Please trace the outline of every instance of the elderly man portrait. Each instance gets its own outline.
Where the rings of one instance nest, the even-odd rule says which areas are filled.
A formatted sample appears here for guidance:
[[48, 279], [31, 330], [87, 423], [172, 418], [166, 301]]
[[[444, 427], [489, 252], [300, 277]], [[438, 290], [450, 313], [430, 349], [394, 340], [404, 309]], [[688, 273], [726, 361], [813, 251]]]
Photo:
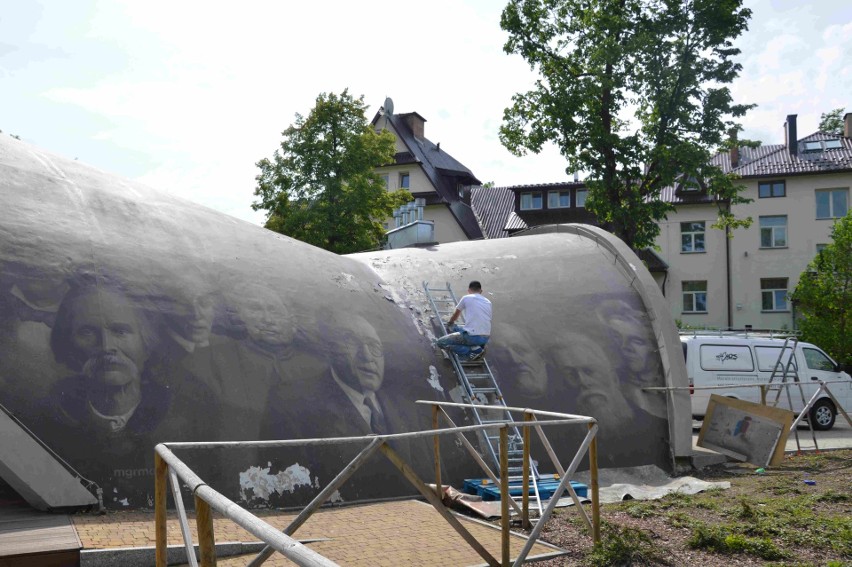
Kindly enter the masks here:
[[57, 382], [53, 390], [52, 398], [68, 421], [94, 432], [109, 436], [150, 432], [164, 417], [168, 409], [170, 401], [167, 391], [153, 384], [143, 384], [143, 374], [153, 341], [151, 328], [143, 312], [137, 308], [129, 298], [117, 289], [100, 283], [72, 287], [60, 303], [50, 340], [55, 359], [77, 374]]

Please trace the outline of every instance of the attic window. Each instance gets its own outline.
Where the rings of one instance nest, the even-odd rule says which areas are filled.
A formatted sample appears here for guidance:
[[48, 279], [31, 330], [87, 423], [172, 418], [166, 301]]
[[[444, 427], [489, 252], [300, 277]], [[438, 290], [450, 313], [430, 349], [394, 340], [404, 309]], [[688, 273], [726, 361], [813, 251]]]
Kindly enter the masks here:
[[543, 208], [542, 196], [542, 192], [529, 192], [527, 193], [521, 193], [520, 198], [520, 210], [539, 210]]
[[694, 176], [689, 176], [683, 175], [680, 180], [677, 187], [677, 192], [682, 193], [698, 193], [704, 188], [702, 182]]
[[831, 149], [841, 149], [842, 147], [841, 141], [838, 139], [830, 139], [832, 140], [827, 140], [824, 142], [824, 146], [826, 150]]
[[813, 141], [809, 142], [804, 142], [804, 152], [817, 152], [822, 151], [822, 143], [818, 141]]

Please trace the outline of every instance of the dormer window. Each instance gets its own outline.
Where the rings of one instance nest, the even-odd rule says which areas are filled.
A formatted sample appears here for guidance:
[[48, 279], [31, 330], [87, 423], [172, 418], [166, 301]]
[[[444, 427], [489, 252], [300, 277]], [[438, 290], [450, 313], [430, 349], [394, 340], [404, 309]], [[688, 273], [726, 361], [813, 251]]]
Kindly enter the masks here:
[[410, 187], [410, 177], [409, 173], [401, 173], [400, 176], [400, 181], [399, 185], [401, 189], [409, 189]]
[[560, 191], [548, 191], [548, 209], [566, 208], [570, 207], [570, 190], [564, 190]]
[[520, 198], [520, 210], [539, 210], [543, 208], [542, 192], [527, 192], [525, 193], [521, 193]]
[[694, 194], [702, 192], [705, 188], [702, 180], [692, 175], [682, 175], [680, 178], [676, 187], [676, 192], [683, 194]]
[[823, 150], [838, 149], [842, 148], [841, 140], [837, 139], [830, 139], [828, 140], [803, 142], [803, 153], [811, 153], [822, 152]]

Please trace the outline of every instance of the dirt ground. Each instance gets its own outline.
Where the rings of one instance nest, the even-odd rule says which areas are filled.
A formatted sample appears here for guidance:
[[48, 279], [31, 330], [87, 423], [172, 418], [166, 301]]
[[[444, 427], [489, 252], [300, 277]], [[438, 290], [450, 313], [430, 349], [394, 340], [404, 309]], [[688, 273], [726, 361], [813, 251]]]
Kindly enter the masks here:
[[727, 463], [692, 472], [691, 476], [712, 481], [730, 481], [732, 488], [693, 495], [672, 495], [657, 501], [632, 501], [602, 505], [602, 545], [596, 548], [576, 512], [569, 509], [559, 509], [544, 528], [542, 539], [571, 551], [569, 556], [536, 564], [551, 566], [580, 565], [656, 565], [718, 567], [725, 566], [792, 565], [852, 566], [852, 449], [788, 456], [782, 465], [758, 473], [755, 468]]

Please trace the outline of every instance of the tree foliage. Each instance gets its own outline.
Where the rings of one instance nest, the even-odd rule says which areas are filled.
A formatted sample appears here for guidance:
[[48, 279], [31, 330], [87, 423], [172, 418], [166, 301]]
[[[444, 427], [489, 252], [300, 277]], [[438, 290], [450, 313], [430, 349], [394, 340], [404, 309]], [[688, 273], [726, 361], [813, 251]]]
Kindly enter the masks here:
[[[513, 105], [505, 110], [500, 135], [502, 143], [516, 155], [540, 151], [545, 143], [554, 142], [568, 162], [567, 171], [583, 170], [589, 174], [587, 207], [629, 245], [638, 249], [652, 244], [659, 231], [657, 223], [674, 207], [659, 200], [660, 190], [681, 180], [698, 179], [709, 192], [733, 203], [746, 201], [738, 196], [741, 187], [709, 161], [728, 133], [741, 130], [733, 120], [744, 115], [751, 105], [734, 104], [728, 85], [738, 76], [741, 66], [731, 59], [740, 53], [731, 42], [746, 30], [751, 11], [738, 0], [511, 0], [502, 13], [501, 26], [509, 35], [504, 51], [521, 55], [540, 76], [533, 90], [513, 96]], [[747, 224], [728, 215], [720, 215], [720, 226]]]
[[792, 297], [798, 310], [803, 317], [799, 324], [804, 340], [819, 345], [841, 363], [848, 365], [852, 364], [852, 210], [836, 222], [832, 229], [832, 242], [818, 254], [802, 275]]
[[843, 120], [845, 108], [841, 107], [821, 114], [818, 131], [831, 134], [842, 135], [844, 128], [844, 120]]
[[271, 159], [261, 159], [256, 165], [260, 168], [255, 191], [258, 200], [252, 204], [253, 210], [268, 210], [266, 228], [337, 253], [348, 253], [372, 249], [380, 246], [384, 236], [383, 220], [391, 215], [394, 208], [410, 200], [412, 195], [406, 191], [388, 192], [384, 182], [374, 171], [376, 167], [393, 162], [395, 138], [389, 131], [374, 132], [366, 118], [363, 97], [355, 98], [346, 89], [341, 94], [321, 93], [307, 118], [297, 113], [295, 122], [282, 133], [283, 140]]

